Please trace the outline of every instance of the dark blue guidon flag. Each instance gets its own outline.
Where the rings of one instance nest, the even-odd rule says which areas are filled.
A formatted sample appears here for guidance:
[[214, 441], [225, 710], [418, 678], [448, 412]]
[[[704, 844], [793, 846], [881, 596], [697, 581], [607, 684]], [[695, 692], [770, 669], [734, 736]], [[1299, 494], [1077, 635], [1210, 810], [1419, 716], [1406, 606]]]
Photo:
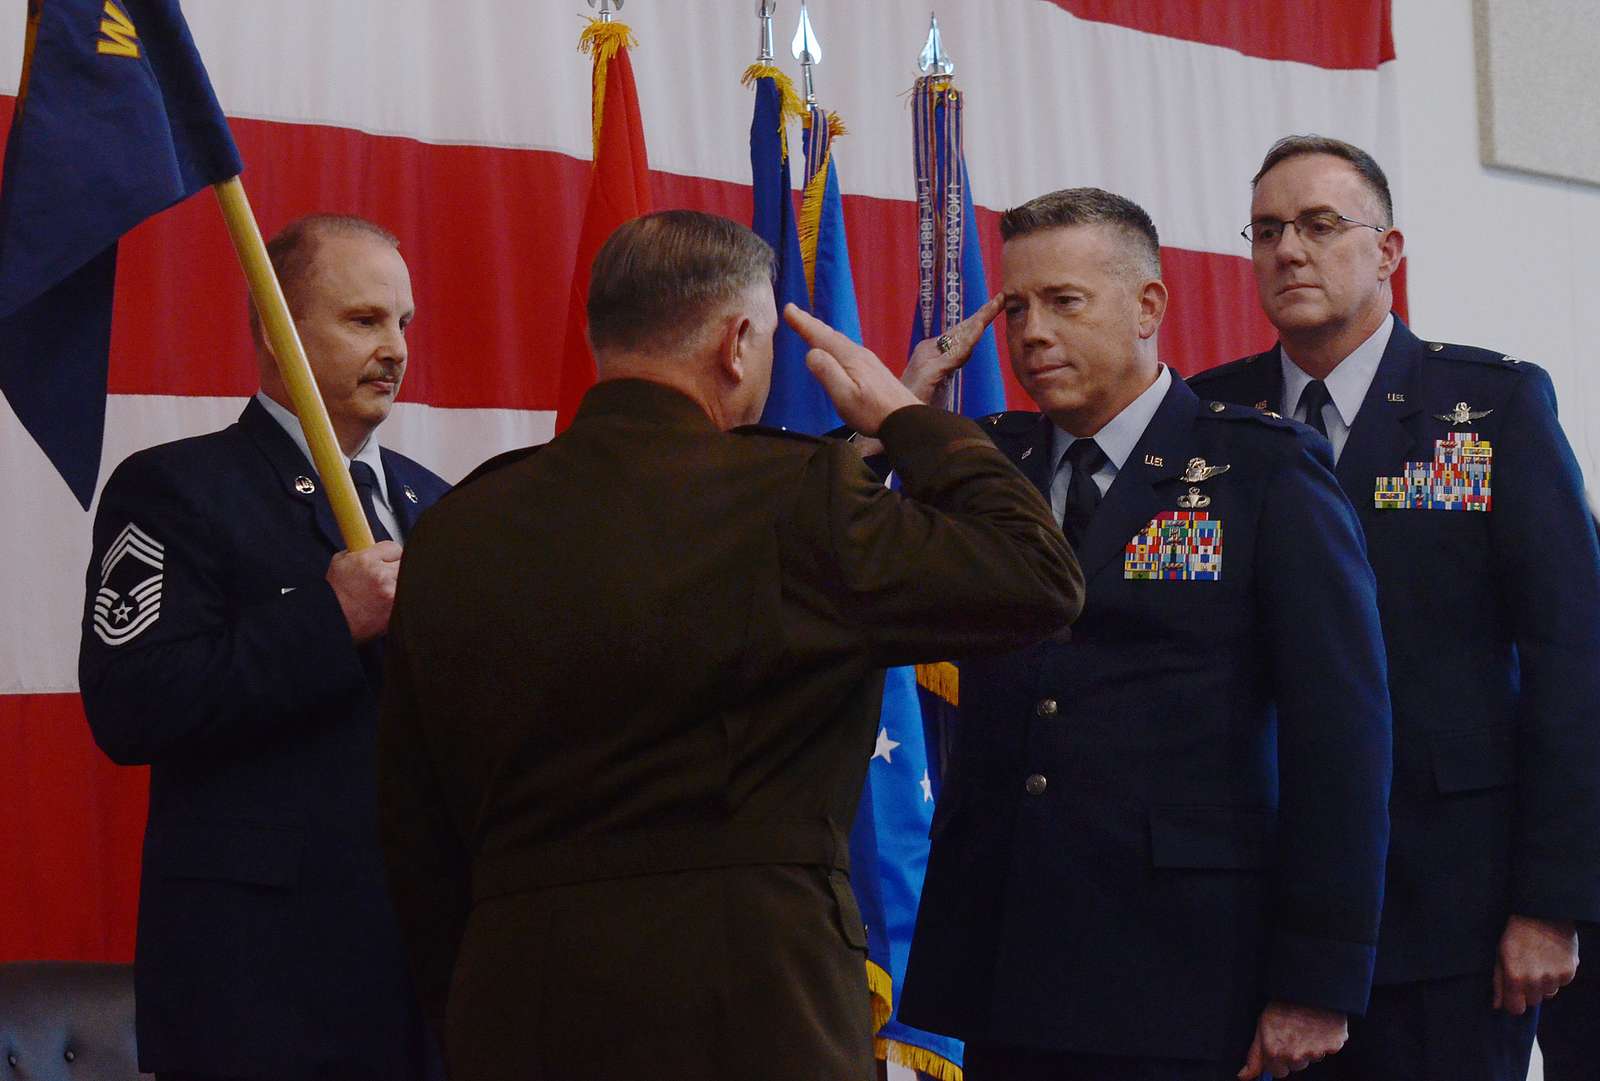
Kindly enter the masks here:
[[30, 0], [22, 76], [0, 181], [0, 390], [86, 510], [94, 497], [101, 457], [117, 240], [136, 224], [207, 186], [241, 173], [237, 149], [176, 0]]
[[750, 139], [754, 209], [752, 229], [771, 245], [778, 259], [774, 299], [781, 315], [775, 335], [771, 388], [760, 423], [817, 434], [837, 424], [833, 406], [820, 385], [805, 366], [806, 344], [781, 318], [783, 308], [788, 302], [810, 312], [791, 186], [790, 156], [786, 131], [787, 121], [804, 115], [804, 108], [786, 75], [769, 64], [757, 64], [746, 70], [743, 82], [756, 88]]

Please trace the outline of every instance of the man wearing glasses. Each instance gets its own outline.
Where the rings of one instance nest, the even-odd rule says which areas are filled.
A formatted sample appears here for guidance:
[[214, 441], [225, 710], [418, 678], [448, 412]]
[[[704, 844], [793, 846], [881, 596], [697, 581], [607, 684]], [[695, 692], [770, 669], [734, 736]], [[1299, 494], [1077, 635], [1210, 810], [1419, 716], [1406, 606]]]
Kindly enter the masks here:
[[1542, 368], [1490, 350], [1422, 341], [1392, 314], [1392, 280], [1403, 251], [1385, 175], [1366, 152], [1335, 139], [1297, 135], [1275, 143], [1255, 177], [1249, 240], [1260, 300], [1281, 341], [1270, 351], [1193, 376], [1200, 394], [1294, 417], [1327, 436], [1335, 456], [1337, 478], [1360, 515], [1377, 580], [1393, 707], [1395, 763], [1386, 895], [1372, 1000], [1343, 1053], [1313, 1068], [1313, 1077], [1466, 1080], [1525, 1078], [1540, 1003], [1572, 980], [1579, 960], [1574, 921], [1600, 920], [1600, 723], [1600, 558], [1576, 460], [1557, 422], [1552, 382]]

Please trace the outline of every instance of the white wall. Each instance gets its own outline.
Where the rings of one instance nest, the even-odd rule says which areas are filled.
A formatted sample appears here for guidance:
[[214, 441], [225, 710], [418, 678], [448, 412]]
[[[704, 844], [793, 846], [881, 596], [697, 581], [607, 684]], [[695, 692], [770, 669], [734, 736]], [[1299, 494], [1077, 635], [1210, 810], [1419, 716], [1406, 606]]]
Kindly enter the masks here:
[[1393, 0], [1401, 122], [1406, 151], [1398, 167], [1406, 199], [1395, 211], [1408, 242], [1411, 326], [1421, 337], [1496, 348], [1545, 366], [1556, 384], [1563, 423], [1585, 473], [1591, 504], [1600, 506], [1600, 367], [1595, 361], [1600, 338], [1600, 187], [1545, 179], [1483, 167], [1479, 162], [1472, 0]]

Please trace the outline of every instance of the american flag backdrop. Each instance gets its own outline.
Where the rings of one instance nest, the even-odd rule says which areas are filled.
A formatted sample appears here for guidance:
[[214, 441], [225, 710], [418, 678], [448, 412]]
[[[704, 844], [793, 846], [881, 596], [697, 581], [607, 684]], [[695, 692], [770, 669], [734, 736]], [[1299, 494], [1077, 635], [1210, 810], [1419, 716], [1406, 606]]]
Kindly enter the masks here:
[[[398, 233], [419, 301], [406, 387], [380, 438], [454, 480], [491, 453], [548, 438], [553, 430], [573, 259], [585, 205], [591, 145], [590, 60], [576, 48], [588, 9], [580, 0], [273, 0], [187, 0], [184, 10], [245, 162], [244, 179], [265, 233], [310, 210], [357, 212]], [[1389, 0], [944, 0], [938, 18], [965, 97], [965, 149], [992, 288], [998, 281], [997, 211], [1059, 186], [1099, 185], [1135, 198], [1156, 218], [1173, 302], [1160, 338], [1163, 358], [1184, 374], [1267, 346], [1273, 335], [1256, 308], [1245, 242], [1249, 179], [1268, 145], [1284, 133], [1314, 131], [1353, 140], [1387, 164], [1403, 206]], [[8, 879], [0, 894], [0, 958], [131, 960], [146, 782], [143, 770], [115, 768], [92, 746], [75, 686], [78, 631], [91, 521], [4, 403], [0, 402], [0, 842]], [[256, 386], [243, 283], [213, 198], [206, 192], [136, 228], [120, 247], [102, 479], [132, 450], [227, 425]], [[917, 294], [917, 219], [907, 95], [929, 24], [926, 0], [811, 0], [809, 10], [825, 55], [815, 74], [819, 97], [849, 120], [850, 137], [835, 144], [864, 340], [894, 366], [902, 364]], [[623, 15], [640, 42], [632, 54], [649, 153], [653, 206], [702, 208], [750, 221], [750, 94], [738, 84], [758, 45], [754, 5], [746, 0], [630, 0]], [[0, 135], [9, 128], [23, 47], [24, 0], [0, 0]], [[779, 66], [798, 76], [787, 50], [799, 4], [778, 7]], [[1006, 374], [1011, 403], [1024, 401]]]

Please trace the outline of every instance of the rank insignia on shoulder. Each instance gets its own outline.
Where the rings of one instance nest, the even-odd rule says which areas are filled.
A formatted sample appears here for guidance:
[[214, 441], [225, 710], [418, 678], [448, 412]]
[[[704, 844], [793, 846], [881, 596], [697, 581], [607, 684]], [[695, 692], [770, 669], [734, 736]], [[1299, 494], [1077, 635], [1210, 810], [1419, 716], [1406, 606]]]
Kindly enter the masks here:
[[1435, 414], [1436, 419], [1447, 422], [1452, 425], [1464, 425], [1487, 416], [1492, 413], [1493, 409], [1477, 411], [1472, 410], [1466, 402], [1458, 402], [1450, 413]]
[[137, 636], [159, 619], [164, 566], [164, 546], [131, 521], [117, 536], [101, 560], [102, 581], [94, 600], [92, 621], [96, 635], [108, 646], [121, 646]]
[[1034, 450], [1032, 446], [1025, 448], [1020, 456], [1020, 460], [1025, 460], [1029, 458]]
[[1206, 513], [1190, 511], [1162, 511], [1145, 525], [1125, 546], [1124, 580], [1220, 581], [1222, 566], [1223, 523]]
[[1180, 479], [1186, 483], [1195, 484], [1203, 482], [1228, 471], [1231, 465], [1210, 466], [1204, 458], [1196, 457], [1190, 459], [1186, 466], [1185, 471]]
[[1374, 509], [1406, 510], [1410, 509], [1489, 512], [1492, 508], [1492, 444], [1471, 432], [1450, 432], [1445, 439], [1436, 440], [1433, 460], [1429, 462], [1407, 462], [1403, 476], [1377, 477], [1375, 481]]
[[414, 504], [418, 502], [418, 498], [412, 487], [408, 485], [403, 485], [402, 491], [406, 499], [410, 502]]

